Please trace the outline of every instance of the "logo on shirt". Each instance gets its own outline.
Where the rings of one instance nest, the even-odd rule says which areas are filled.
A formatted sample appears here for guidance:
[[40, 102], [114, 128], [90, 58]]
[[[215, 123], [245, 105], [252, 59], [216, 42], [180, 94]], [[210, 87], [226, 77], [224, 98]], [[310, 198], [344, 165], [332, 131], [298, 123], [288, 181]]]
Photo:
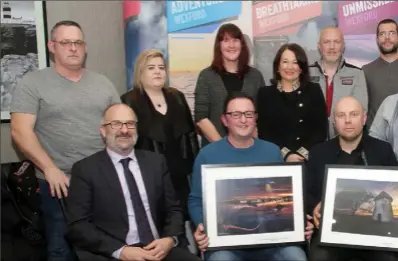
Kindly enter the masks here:
[[311, 76], [310, 79], [310, 81], [315, 82], [319, 82], [320, 81], [320, 77], [318, 76]]
[[344, 77], [340, 77], [342, 84], [343, 85], [351, 85], [353, 84], [353, 80], [354, 76], [348, 76]]

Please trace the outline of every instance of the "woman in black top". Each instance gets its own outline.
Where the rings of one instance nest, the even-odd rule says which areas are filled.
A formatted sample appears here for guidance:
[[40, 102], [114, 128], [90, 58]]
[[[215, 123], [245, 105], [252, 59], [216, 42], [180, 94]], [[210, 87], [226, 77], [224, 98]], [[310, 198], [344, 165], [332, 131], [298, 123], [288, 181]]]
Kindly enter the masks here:
[[167, 76], [163, 54], [157, 50], [148, 50], [141, 53], [137, 59], [134, 69], [133, 81], [133, 89], [121, 96], [122, 102], [130, 106], [136, 114], [138, 119], [137, 132], [138, 130], [138, 138], [135, 148], [153, 151], [164, 155], [166, 159], [171, 177], [177, 196], [180, 201], [186, 215], [185, 219], [189, 218], [187, 210], [187, 201], [190, 190], [189, 189], [188, 177], [192, 171], [194, 160], [198, 152], [199, 147], [195, 128], [189, 107], [183, 93], [174, 88], [165, 86]]
[[298, 45], [293, 43], [283, 45], [279, 50], [273, 62], [273, 85], [260, 88], [257, 96], [258, 124], [258, 134], [259, 138], [275, 143], [279, 146], [285, 161], [292, 162], [300, 162], [308, 159], [308, 151], [316, 144], [326, 141], [328, 120], [325, 100], [319, 84], [310, 82], [309, 77], [308, 61], [304, 50]]

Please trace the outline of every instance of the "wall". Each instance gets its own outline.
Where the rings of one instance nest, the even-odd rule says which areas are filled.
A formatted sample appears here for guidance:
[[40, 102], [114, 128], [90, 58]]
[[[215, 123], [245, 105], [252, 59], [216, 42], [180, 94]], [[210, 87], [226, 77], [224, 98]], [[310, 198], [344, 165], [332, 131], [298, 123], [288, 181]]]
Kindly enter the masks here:
[[[78, 22], [83, 28], [88, 48], [88, 55], [86, 67], [103, 74], [109, 78], [114, 84], [120, 94], [126, 92], [126, 80], [124, 46], [123, 13], [122, 1], [46, 1], [47, 13], [47, 24], [49, 31], [55, 23], [61, 20], [73, 20]], [[1, 137], [0, 141], [1, 153], [1, 163], [19, 161], [18, 156], [19, 152], [15, 150], [10, 137], [10, 128], [9, 124], [3, 123], [1, 126]]]

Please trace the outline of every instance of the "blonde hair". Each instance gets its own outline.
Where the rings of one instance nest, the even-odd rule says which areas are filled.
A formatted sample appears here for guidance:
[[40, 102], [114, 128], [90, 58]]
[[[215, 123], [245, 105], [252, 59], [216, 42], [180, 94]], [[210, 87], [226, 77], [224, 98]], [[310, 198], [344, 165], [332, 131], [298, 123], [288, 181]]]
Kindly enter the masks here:
[[149, 49], [140, 53], [136, 60], [134, 67], [133, 80], [132, 86], [135, 88], [143, 89], [144, 88], [141, 81], [142, 72], [143, 72], [145, 66], [149, 59], [161, 57], [164, 63], [165, 68], [167, 66], [166, 65], [163, 53], [159, 50], [155, 49]]

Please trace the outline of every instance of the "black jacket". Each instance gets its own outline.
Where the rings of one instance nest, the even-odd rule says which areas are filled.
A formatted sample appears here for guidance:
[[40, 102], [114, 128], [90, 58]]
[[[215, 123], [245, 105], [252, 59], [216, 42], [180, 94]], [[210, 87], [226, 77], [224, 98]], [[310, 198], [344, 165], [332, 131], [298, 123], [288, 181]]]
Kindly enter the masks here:
[[[297, 89], [289, 94], [278, 90], [276, 85], [262, 87], [259, 91], [257, 97], [258, 125], [258, 137], [278, 145], [284, 154], [286, 154], [286, 149], [294, 153], [299, 152], [300, 148], [306, 155], [315, 144], [324, 142], [327, 137], [327, 132], [328, 120], [325, 100], [321, 90], [319, 84], [310, 82], [302, 85]], [[299, 153], [305, 157], [303, 153]]]
[[[325, 174], [325, 165], [330, 164], [339, 164], [338, 157], [341, 150], [338, 136], [324, 143], [316, 145], [309, 153], [309, 159], [306, 166], [306, 177], [305, 175], [307, 193], [306, 206], [308, 213], [312, 213], [313, 208], [322, 200], [323, 187]], [[367, 165], [372, 166], [398, 166], [397, 160], [390, 144], [372, 137], [365, 134], [364, 135], [361, 142], [362, 149], [366, 157]]]
[[[163, 88], [163, 93], [174, 124], [173, 123], [172, 134], [180, 149], [180, 154], [186, 164], [181, 164], [179, 172], [189, 175], [192, 171], [194, 160], [199, 150], [199, 145], [196, 130], [189, 107], [185, 98], [184, 94], [175, 88], [170, 87], [168, 88]], [[167, 139], [162, 123], [156, 120], [156, 115], [154, 115], [151, 101], [145, 91], [135, 88], [121, 96], [121, 101], [131, 107], [137, 115], [138, 121], [137, 132], [138, 130], [138, 139], [135, 148], [139, 149], [152, 151], [157, 153], [164, 154], [164, 150]], [[171, 169], [173, 164], [169, 164]]]

